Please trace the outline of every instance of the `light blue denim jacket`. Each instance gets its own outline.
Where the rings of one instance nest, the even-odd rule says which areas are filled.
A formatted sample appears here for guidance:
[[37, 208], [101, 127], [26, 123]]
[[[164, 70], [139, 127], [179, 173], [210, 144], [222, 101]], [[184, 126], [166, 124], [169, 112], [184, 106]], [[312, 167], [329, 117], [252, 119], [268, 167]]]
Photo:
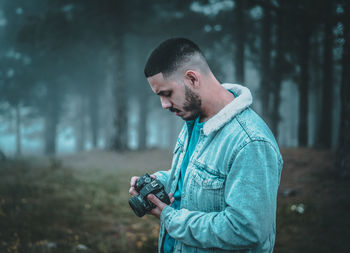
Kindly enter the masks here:
[[[189, 162], [184, 179], [180, 210], [176, 210], [170, 206], [165, 207], [160, 215], [161, 227], [159, 235], [159, 252], [162, 252], [162, 246], [165, 230], [176, 240], [174, 252], [198, 253], [203, 252], [272, 252], [274, 247], [277, 191], [279, 184], [283, 161], [278, 146], [272, 133], [262, 119], [249, 107], [253, 101], [250, 91], [245, 87], [235, 84], [222, 84], [226, 89], [231, 90], [238, 96], [218, 113], [204, 124], [198, 142]], [[167, 192], [175, 192], [178, 182], [182, 162], [188, 143], [188, 129], [193, 126], [193, 122], [186, 122], [178, 138], [174, 151], [172, 166], [169, 171], [160, 171], [154, 174], [164, 184]]]

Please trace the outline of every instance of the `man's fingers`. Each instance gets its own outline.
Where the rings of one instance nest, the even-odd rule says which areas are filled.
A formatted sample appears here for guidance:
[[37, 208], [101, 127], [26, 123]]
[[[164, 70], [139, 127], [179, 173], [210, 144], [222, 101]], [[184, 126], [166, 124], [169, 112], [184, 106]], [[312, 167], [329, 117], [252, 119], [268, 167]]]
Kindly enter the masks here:
[[158, 207], [162, 210], [165, 208], [166, 204], [161, 201], [156, 197], [152, 194], [150, 194], [147, 196], [148, 200], [149, 200]]
[[163, 202], [162, 202], [156, 197], [154, 196], [156, 195], [150, 194], [147, 196], [148, 199], [157, 206], [161, 205]]
[[129, 191], [129, 195], [130, 194], [134, 196], [138, 194], [138, 192], [136, 191], [134, 187], [130, 187]]
[[137, 195], [139, 193], [135, 190], [134, 186], [135, 188], [136, 181], [140, 178], [136, 176], [133, 176], [130, 181], [130, 186], [131, 186], [129, 190], [129, 194], [133, 196]]
[[169, 195], [168, 193], [169, 199], [173, 198], [173, 193], [169, 193]]
[[175, 200], [173, 196], [175, 195], [171, 192], [171, 193], [168, 194], [170, 201], [170, 207], [171, 205], [174, 201]]
[[136, 183], [136, 181], [140, 178], [136, 176], [133, 176], [131, 179], [130, 183], [131, 187], [134, 187]]
[[170, 205], [174, 202], [175, 198], [174, 200], [173, 193], [169, 193], [168, 195], [170, 200]]

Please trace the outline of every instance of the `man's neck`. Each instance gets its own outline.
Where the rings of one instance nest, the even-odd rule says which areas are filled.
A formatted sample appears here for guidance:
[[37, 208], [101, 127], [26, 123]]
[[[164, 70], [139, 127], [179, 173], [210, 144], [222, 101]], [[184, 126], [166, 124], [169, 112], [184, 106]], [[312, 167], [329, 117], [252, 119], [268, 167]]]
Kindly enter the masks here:
[[221, 86], [219, 82], [216, 83], [212, 85], [208, 85], [205, 93], [202, 98], [202, 112], [201, 116], [200, 121], [201, 122], [207, 121], [215, 115], [228, 104], [232, 102], [235, 98], [233, 94]]

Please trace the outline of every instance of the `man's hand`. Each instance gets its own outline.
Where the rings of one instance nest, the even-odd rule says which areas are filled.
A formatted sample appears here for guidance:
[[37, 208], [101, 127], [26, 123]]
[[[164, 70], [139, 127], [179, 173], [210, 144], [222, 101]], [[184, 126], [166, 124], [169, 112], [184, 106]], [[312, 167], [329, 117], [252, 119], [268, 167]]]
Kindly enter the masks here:
[[[133, 176], [130, 181], [130, 186], [131, 186], [129, 190], [129, 194], [133, 196], [140, 194], [135, 190], [135, 186], [136, 182], [139, 178], [138, 176]], [[152, 178], [156, 179], [156, 176], [155, 175], [151, 175]]]
[[130, 186], [131, 186], [129, 190], [129, 194], [133, 196], [137, 195], [138, 193], [135, 189], [135, 187], [136, 181], [140, 178], [136, 176], [133, 176], [130, 181]]
[[[153, 194], [149, 194], [147, 197], [152, 203], [156, 205], [156, 208], [152, 209], [150, 212], [150, 213], [158, 218], [160, 218], [161, 213], [163, 210], [167, 205], [168, 204], [166, 204], [160, 200], [154, 195]], [[170, 193], [169, 195], [170, 203], [170, 207], [174, 200], [173, 193]]]
[[[159, 200], [159, 199], [152, 194], [148, 195], [148, 197], [149, 200], [156, 205], [156, 208], [152, 209], [149, 213], [159, 218], [162, 211], [167, 205]], [[140, 178], [136, 176], [133, 176], [130, 181], [130, 185], [129, 194], [133, 196], [135, 196], [139, 194], [135, 189], [135, 187], [136, 181]], [[173, 202], [174, 202], [174, 198], [172, 193], [170, 193], [169, 195], [170, 203], [170, 207]], [[156, 179], [156, 177], [155, 175], [151, 175], [152, 178]]]

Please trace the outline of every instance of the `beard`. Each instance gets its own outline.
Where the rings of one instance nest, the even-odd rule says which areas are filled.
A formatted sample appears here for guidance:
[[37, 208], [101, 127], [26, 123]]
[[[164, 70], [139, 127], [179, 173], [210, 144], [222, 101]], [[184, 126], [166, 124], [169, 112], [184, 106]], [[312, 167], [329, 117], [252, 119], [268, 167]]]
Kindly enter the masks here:
[[198, 94], [197, 94], [188, 87], [185, 84], [185, 101], [183, 107], [183, 108], [185, 112], [190, 112], [192, 113], [188, 116], [182, 118], [185, 120], [193, 120], [197, 118], [201, 113], [201, 100]]

